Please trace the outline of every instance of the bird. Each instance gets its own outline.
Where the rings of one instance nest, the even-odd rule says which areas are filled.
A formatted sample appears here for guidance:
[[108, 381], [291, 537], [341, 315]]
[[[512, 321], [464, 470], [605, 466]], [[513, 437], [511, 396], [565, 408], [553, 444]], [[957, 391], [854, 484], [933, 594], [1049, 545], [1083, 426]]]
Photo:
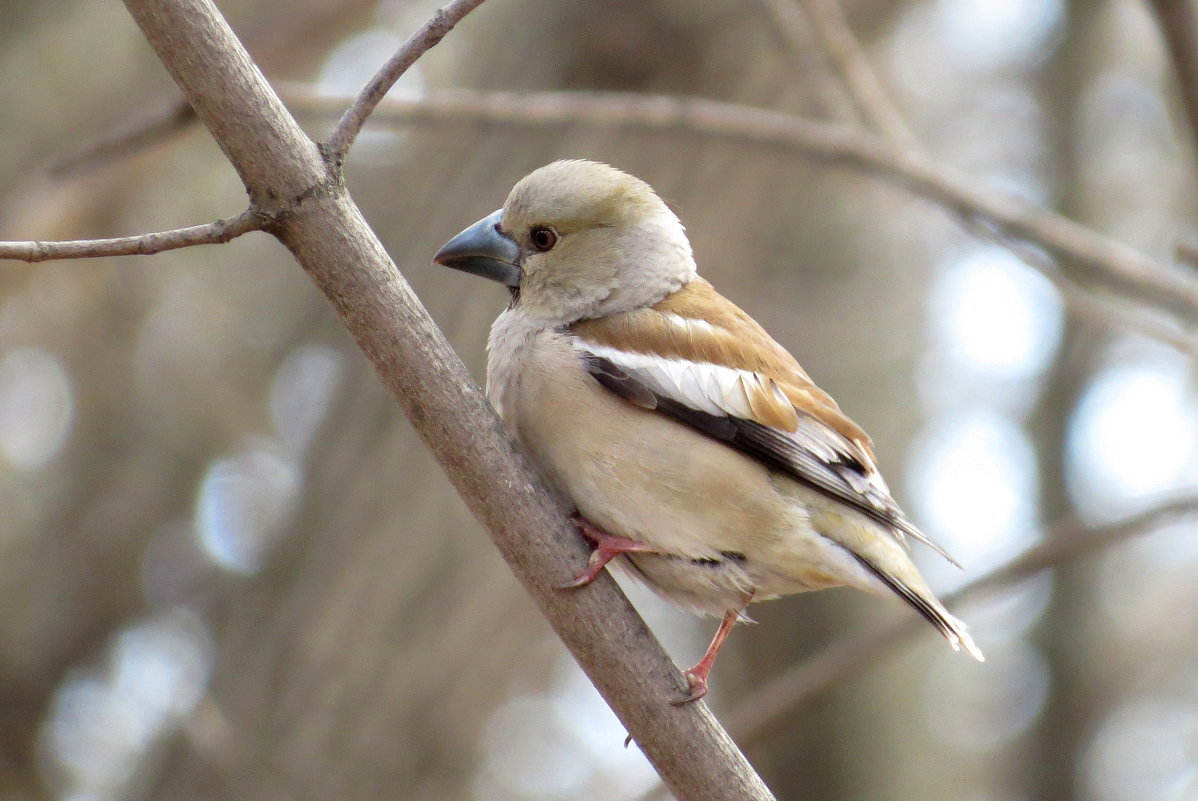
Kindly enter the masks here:
[[508, 288], [511, 300], [492, 325], [487, 344], [486, 391], [492, 405], [549, 481], [574, 505], [577, 529], [594, 545], [584, 571], [557, 586], [568, 590], [589, 584], [613, 561], [677, 607], [722, 619], [703, 658], [683, 674], [690, 690], [677, 704], [704, 697], [716, 655], [750, 603], [841, 585], [903, 600], [935, 627], [955, 649], [985, 660], [966, 627], [938, 601], [908, 554], [911, 539], [956, 562], [908, 520], [879, 472], [871, 440], [759, 324], [701, 277], [683, 223], [647, 182], [607, 164], [571, 158], [539, 167], [515, 184], [502, 207], [452, 238], [434, 256], [435, 263], [496, 281]]

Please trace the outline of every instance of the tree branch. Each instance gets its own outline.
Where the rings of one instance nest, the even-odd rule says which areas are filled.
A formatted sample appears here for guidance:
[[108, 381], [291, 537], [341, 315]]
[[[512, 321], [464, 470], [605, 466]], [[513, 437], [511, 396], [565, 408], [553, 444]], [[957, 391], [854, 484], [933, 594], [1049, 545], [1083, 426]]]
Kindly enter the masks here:
[[1198, 10], [1192, 0], [1151, 0], [1150, 4], [1157, 18], [1159, 26], [1166, 42], [1173, 64], [1189, 126], [1192, 143], [1198, 144]]
[[608, 575], [581, 591], [556, 591], [554, 584], [575, 573], [586, 560], [587, 549], [544, 484], [515, 445], [466, 370], [392, 262], [314, 143], [306, 139], [209, 0], [124, 0], [131, 14], [243, 179], [255, 203], [273, 209], [269, 230], [286, 245], [331, 303], [477, 517], [486, 526], [501, 553], [672, 791], [681, 799], [760, 801], [773, 798], [704, 704], [670, 705], [685, 688], [680, 674]]
[[440, 42], [449, 31], [469, 13], [480, 5], [485, 0], [454, 0], [439, 11], [403, 44], [391, 59], [374, 75], [340, 119], [327, 144], [330, 160], [337, 165], [341, 164], [367, 119], [399, 78], [427, 51]]
[[[889, 99], [859, 42], [850, 29], [836, 0], [805, 0], [804, 7], [817, 39], [867, 126], [899, 147], [917, 147], [917, 143], [902, 117]], [[800, 67], [804, 66], [799, 56], [805, 44], [803, 35], [804, 13], [797, 0], [761, 0], [773, 23]]]
[[[1110, 290], [1124, 292], [1139, 302], [1172, 313], [1190, 337], [1198, 324], [1198, 278], [1172, 265], [1165, 264], [1064, 217], [1004, 193], [982, 187], [959, 172], [941, 166], [920, 153], [896, 150], [877, 137], [840, 124], [810, 120], [781, 112], [701, 99], [590, 92], [492, 93], [441, 92], [419, 100], [387, 100], [374, 116], [392, 123], [469, 123], [504, 124], [524, 128], [585, 124], [651, 132], [686, 134], [776, 149], [878, 175], [957, 214], [967, 222], [976, 221], [1004, 240], [1034, 244]], [[299, 109], [322, 114], [337, 113], [343, 102], [294, 88], [288, 91], [289, 102]]]
[[58, 259], [74, 259], [134, 255], [150, 255], [170, 250], [206, 244], [222, 244], [251, 231], [262, 230], [265, 221], [251, 208], [234, 217], [191, 227], [117, 238], [61, 241], [12, 241], [0, 242], [0, 259], [20, 260], [32, 263]]

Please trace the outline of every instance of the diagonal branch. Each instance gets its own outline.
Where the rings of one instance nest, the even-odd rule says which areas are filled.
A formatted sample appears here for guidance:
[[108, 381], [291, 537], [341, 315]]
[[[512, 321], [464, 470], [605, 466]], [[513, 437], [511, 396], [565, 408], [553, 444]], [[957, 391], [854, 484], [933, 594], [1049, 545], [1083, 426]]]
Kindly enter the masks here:
[[427, 51], [437, 44], [469, 13], [480, 5], [484, 0], [454, 0], [438, 12], [404, 43], [386, 64], [374, 75], [340, 119], [327, 144], [329, 158], [336, 166], [341, 164], [367, 119], [399, 78]]
[[252, 208], [234, 217], [204, 224], [178, 229], [117, 238], [61, 241], [14, 241], [0, 242], [0, 258], [36, 262], [60, 259], [74, 259], [134, 255], [150, 255], [170, 250], [206, 244], [222, 244], [251, 231], [262, 230], [265, 222]]
[[[926, 154], [891, 100], [859, 41], [848, 24], [838, 0], [803, 0], [807, 15], [818, 41], [840, 76], [841, 82], [867, 125], [887, 139], [897, 149]], [[1126, 307], [1113, 298], [1105, 298], [1079, 288], [1063, 274], [1054, 261], [1038, 249], [1004, 236], [1001, 232], [975, 219], [963, 219], [964, 226], [974, 235], [1007, 248], [1026, 264], [1044, 275], [1057, 289], [1070, 312], [1100, 325], [1149, 337], [1171, 346], [1186, 355], [1198, 356], [1198, 338], [1177, 330], [1156, 317]], [[793, 53], [803, 46], [803, 15], [796, 0], [761, 0]], [[1182, 259], [1180, 248], [1177, 258]]]
[[[848, 24], [838, 0], [805, 0], [805, 7], [818, 41], [837, 70], [843, 85], [865, 122], [900, 150], [923, 152], [895, 105], [891, 101], [859, 41]], [[1053, 283], [1070, 312], [1100, 325], [1149, 337], [1171, 346], [1188, 356], [1198, 356], [1198, 337], [1180, 331], [1154, 316], [1079, 288], [1064, 275], [1053, 260], [1035, 247], [1013, 240], [976, 219], [963, 219], [964, 226], [972, 233], [1009, 249], [1026, 264], [1040, 272]], [[803, 16], [795, 0], [761, 0], [792, 52], [803, 46]], [[1182, 260], [1184, 252], [1179, 246], [1176, 257]]]
[[[253, 201], [271, 215], [270, 231], [289, 249], [330, 302], [475, 515], [482, 521], [500, 552], [677, 798], [719, 801], [767, 801], [773, 797], [702, 702], [678, 708], [669, 702], [683, 691], [683, 679], [609, 575], [578, 592], [562, 593], [554, 586], [586, 560], [586, 549], [561, 507], [527, 461], [377, 239], [316, 144], [309, 140], [276, 96], [210, 0], [124, 0], [130, 14], [242, 178]], [[381, 654], [358, 657], [388, 659]]]
[[[580, 124], [660, 133], [685, 134], [780, 150], [879, 176], [990, 230], [1003, 242], [1034, 244], [1071, 266], [1072, 272], [1140, 303], [1172, 313], [1190, 340], [1198, 323], [1198, 278], [1172, 265], [1156, 261], [1137, 250], [1057, 214], [1000, 191], [987, 188], [917, 152], [897, 150], [877, 137], [840, 124], [816, 121], [781, 112], [695, 98], [607, 93], [546, 92], [529, 94], [454, 92], [437, 93], [420, 100], [388, 100], [375, 116], [392, 123], [480, 123], [549, 128]], [[294, 107], [314, 113], [337, 114], [344, 101], [294, 89], [287, 94]], [[1044, 268], [1043, 260], [1032, 265]]]
[[806, 0], [801, 8], [798, 0], [761, 0], [773, 23], [800, 68], [800, 74], [805, 71], [805, 65], [798, 57], [805, 45], [803, 30], [805, 26], [803, 8], [820, 44], [861, 116], [869, 128], [900, 147], [917, 147], [917, 142], [898, 111], [890, 101], [876, 74], [870, 66], [864, 50], [850, 29], [837, 0]]

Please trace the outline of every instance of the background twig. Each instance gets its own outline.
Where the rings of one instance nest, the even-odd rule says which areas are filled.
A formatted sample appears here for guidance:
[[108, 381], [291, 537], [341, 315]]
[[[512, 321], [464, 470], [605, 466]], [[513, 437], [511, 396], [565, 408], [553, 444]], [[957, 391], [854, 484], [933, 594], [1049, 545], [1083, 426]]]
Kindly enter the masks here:
[[897, 145], [915, 147], [917, 143], [902, 117], [889, 99], [876, 74], [869, 65], [865, 51], [851, 31], [836, 0], [804, 0], [801, 7], [798, 0], [760, 0], [771, 18], [774, 28], [781, 36], [802, 74], [806, 69], [799, 56], [805, 44], [803, 33], [806, 21], [810, 23], [819, 42], [862, 118], [868, 127]]
[[[739, 738], [749, 739], [759, 735], [773, 722], [810, 697], [877, 664], [878, 659], [923, 630], [922, 622], [912, 617], [877, 631], [842, 640], [773, 679], [742, 700], [726, 718], [729, 730]], [[1081, 557], [1130, 538], [1148, 533], [1176, 520], [1198, 515], [1198, 497], [1183, 497], [1156, 505], [1105, 526], [1088, 529], [1077, 521], [1069, 521], [1046, 533], [1041, 543], [943, 597], [945, 604], [952, 606], [994, 590], [1013, 585], [1055, 565]]]
[[190, 106], [179, 99], [168, 105], [163, 105], [134, 121], [83, 144], [76, 149], [50, 163], [47, 170], [53, 176], [65, 176], [85, 166], [94, 168], [137, 152], [184, 128], [196, 118]]
[[[531, 94], [444, 92], [418, 100], [389, 100], [379, 108], [376, 119], [399, 123], [481, 123], [526, 126], [595, 125], [659, 132], [684, 133], [782, 149], [884, 177], [962, 217], [966, 221], [976, 220], [991, 228], [1001, 239], [1032, 242], [1110, 288], [1125, 291], [1131, 299], [1172, 312], [1188, 331], [1198, 329], [1198, 278], [1054, 213], [998, 191], [979, 186], [974, 181], [915, 152], [896, 150], [878, 138], [839, 124], [810, 120], [785, 113], [701, 99], [609, 93], [544, 92]], [[288, 89], [288, 99], [297, 109], [314, 113], [336, 113], [342, 101], [294, 88]]]
[[[911, 131], [870, 63], [865, 50], [849, 25], [839, 0], [802, 0], [815, 37], [834, 66], [844, 88], [867, 125], [901, 151], [927, 155]], [[1027, 265], [1040, 272], [1053, 283], [1071, 312], [1100, 325], [1143, 335], [1169, 345], [1188, 355], [1198, 356], [1198, 337], [1180, 331], [1154, 316], [1121, 305], [1119, 301], [1080, 289], [1064, 275], [1058, 265], [1037, 248], [1004, 235], [1002, 231], [985, 224], [979, 219], [963, 216], [961, 221], [971, 233], [1008, 249]], [[803, 15], [797, 0], [761, 0], [793, 52], [802, 46]]]
[[61, 241], [12, 241], [0, 242], [0, 258], [36, 262], [60, 259], [74, 259], [134, 255], [150, 255], [170, 250], [200, 245], [224, 243], [249, 232], [263, 229], [264, 222], [254, 210], [250, 209], [234, 217], [196, 226], [124, 237], [101, 239]]

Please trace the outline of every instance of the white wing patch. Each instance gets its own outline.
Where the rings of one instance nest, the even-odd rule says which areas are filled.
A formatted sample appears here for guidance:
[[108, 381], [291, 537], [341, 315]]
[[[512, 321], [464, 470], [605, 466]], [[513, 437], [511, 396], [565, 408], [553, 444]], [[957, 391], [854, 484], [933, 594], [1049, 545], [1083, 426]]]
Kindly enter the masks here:
[[[779, 404], [792, 405], [786, 395], [774, 381], [753, 371], [705, 362], [625, 351], [613, 347], [575, 339], [573, 345], [578, 352], [606, 359], [657, 394], [711, 415], [753, 420], [761, 419], [753, 410], [751, 396], [764, 391], [771, 393]], [[800, 412], [797, 416], [798, 428], [794, 431], [776, 431], [825, 465], [853, 465], [837, 472], [840, 478], [877, 508], [884, 508], [889, 500], [889, 490], [873, 462], [864, 451], [816, 418]], [[692, 321], [677, 317], [684, 324]], [[703, 321], [697, 321], [702, 325], [711, 326]]]
[[[764, 380], [757, 373], [716, 364], [623, 351], [612, 347], [575, 340], [574, 348], [582, 353], [589, 353], [610, 361], [660, 395], [674, 399], [694, 409], [713, 415], [753, 419], [754, 415], [750, 404], [748, 387], [758, 385]], [[765, 379], [784, 403], [788, 402], [779, 388], [770, 379]]]

